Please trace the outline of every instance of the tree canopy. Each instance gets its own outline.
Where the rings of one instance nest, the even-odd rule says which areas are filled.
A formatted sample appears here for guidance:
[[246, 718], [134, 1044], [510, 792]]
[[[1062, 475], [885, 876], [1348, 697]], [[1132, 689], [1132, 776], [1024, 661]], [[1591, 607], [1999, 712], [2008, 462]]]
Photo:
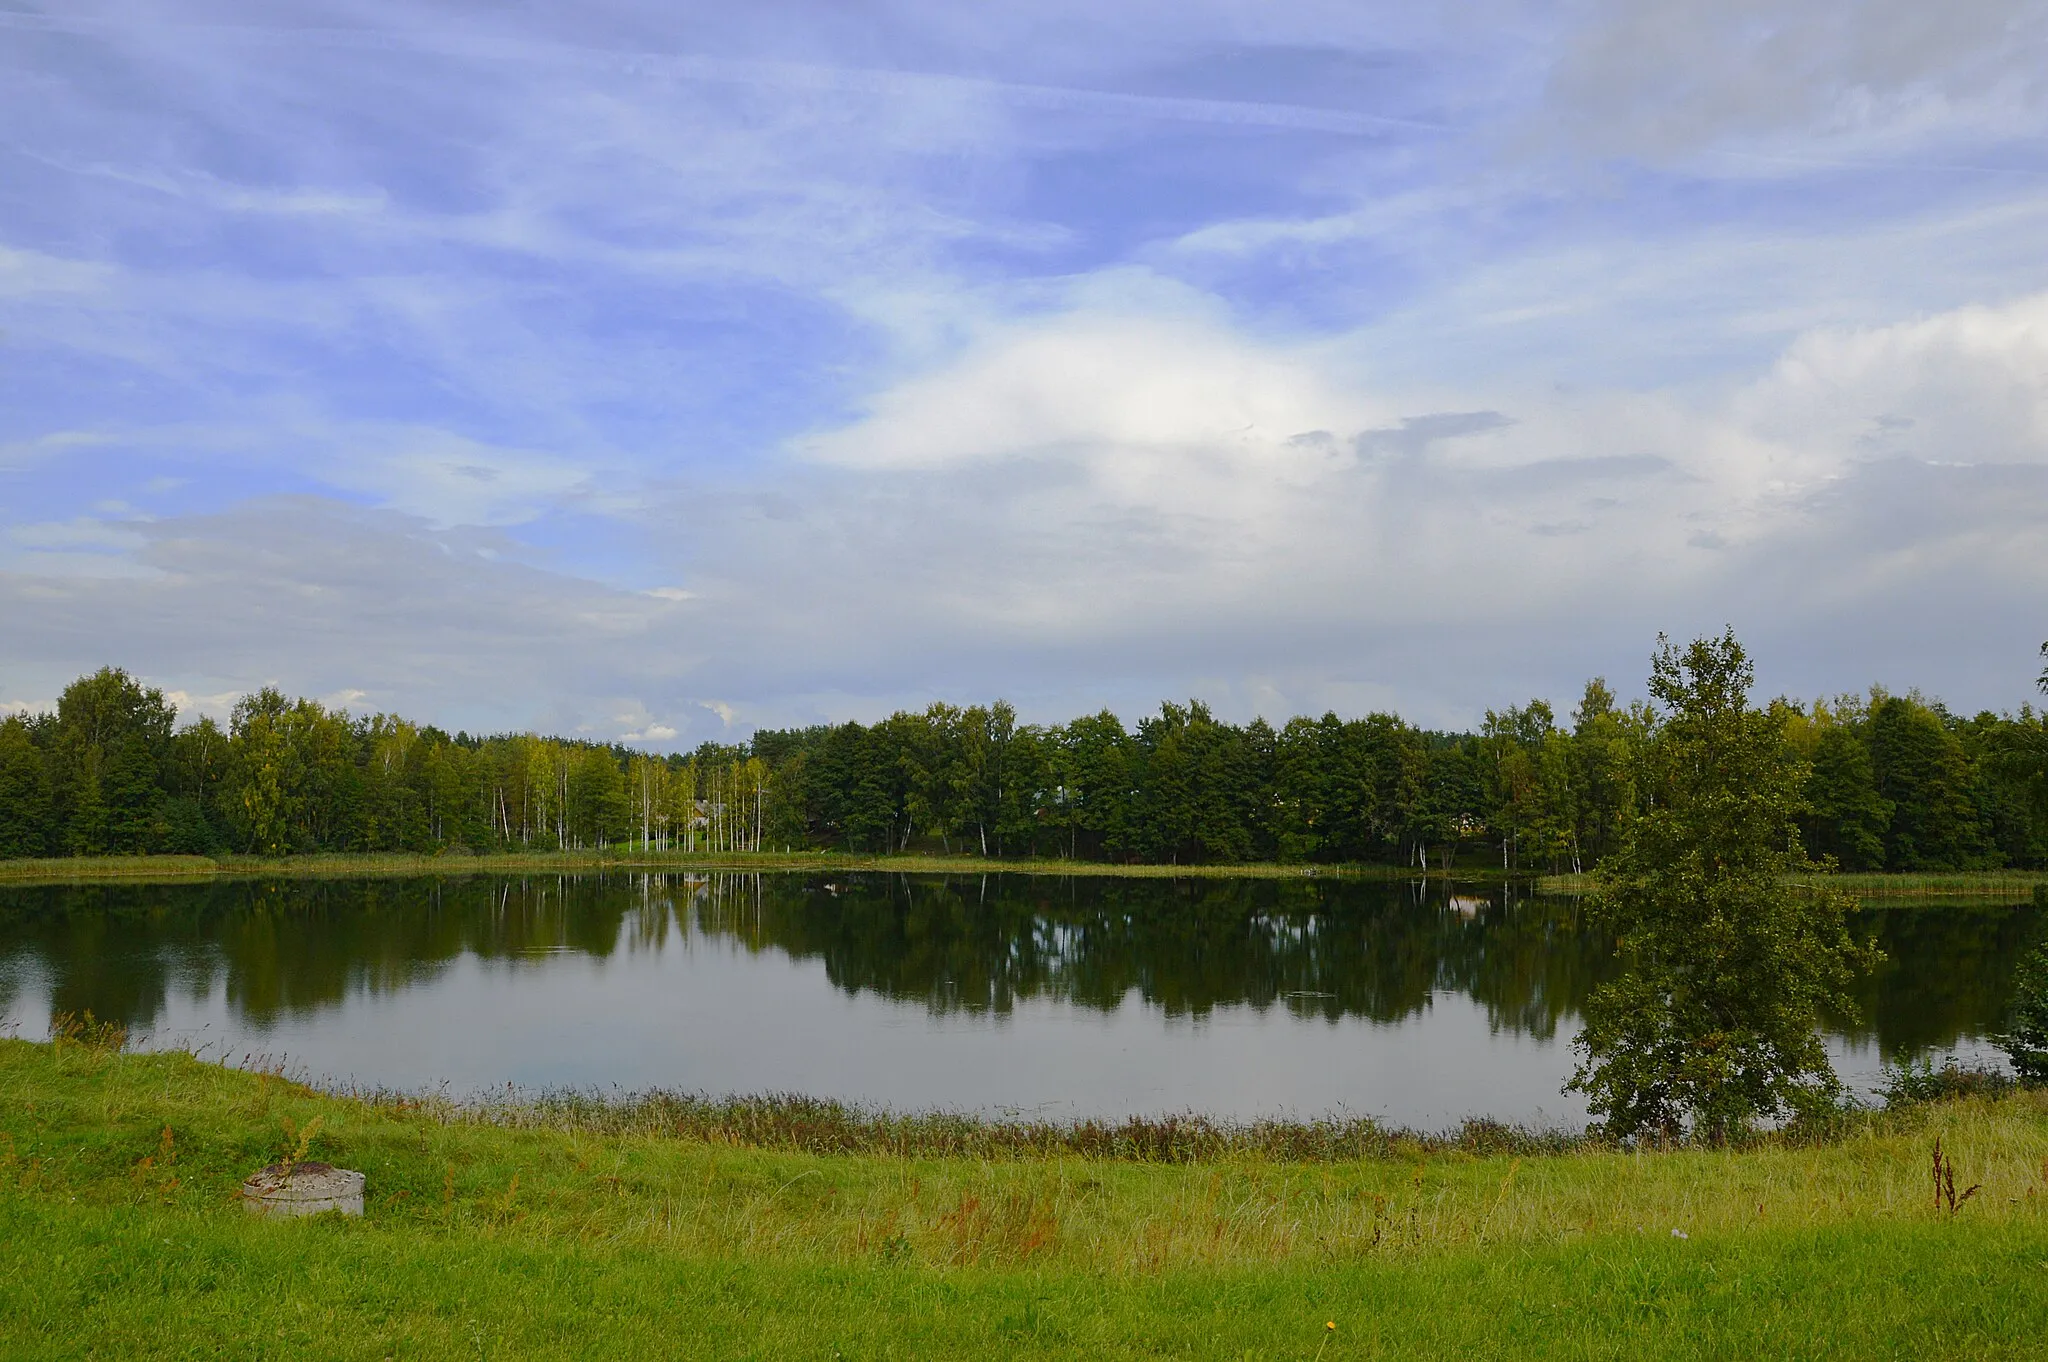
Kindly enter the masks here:
[[[161, 693], [112, 667], [74, 681], [51, 711], [0, 720], [0, 856], [233, 851], [248, 853], [637, 846], [680, 849], [831, 848], [868, 852], [918, 850], [1176, 863], [1258, 860], [1496, 866], [1519, 872], [1590, 870], [1616, 851], [1640, 801], [1638, 757], [1655, 724], [1648, 705], [1624, 705], [1601, 679], [1589, 682], [1567, 716], [1541, 698], [1488, 711], [1474, 733], [1431, 731], [1389, 713], [1227, 722], [1199, 701], [1169, 702], [1132, 724], [1107, 711], [1055, 724], [1024, 723], [1010, 704], [935, 704], [875, 721], [756, 732], [748, 740], [668, 754], [524, 733], [477, 737], [386, 714], [353, 714], [268, 688], [240, 698], [222, 725], [207, 717], [183, 724]], [[1854, 869], [1947, 869], [2048, 864], [2048, 729], [2034, 711], [1960, 719], [1932, 700], [1877, 690], [1808, 705], [1774, 702], [1767, 711], [1800, 781], [1799, 827], [1806, 844]]]

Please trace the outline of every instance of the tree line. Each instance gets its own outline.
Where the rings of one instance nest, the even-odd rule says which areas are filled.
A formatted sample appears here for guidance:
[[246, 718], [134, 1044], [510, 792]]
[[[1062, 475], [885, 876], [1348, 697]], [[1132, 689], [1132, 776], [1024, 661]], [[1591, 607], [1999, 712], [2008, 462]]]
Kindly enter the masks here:
[[[266, 688], [237, 702], [225, 727], [206, 717], [182, 725], [163, 693], [108, 667], [67, 686], [54, 709], [0, 721], [0, 856], [342, 852], [612, 848], [717, 852], [817, 848], [1152, 862], [1373, 862], [1445, 868], [1486, 864], [1523, 872], [1588, 870], [1614, 852], [1643, 801], [1636, 759], [1666, 722], [1646, 703], [1623, 704], [1597, 679], [1563, 718], [1543, 699], [1489, 713], [1474, 733], [1427, 731], [1390, 714], [1225, 723], [1199, 702], [1168, 703], [1130, 727], [1109, 711], [1050, 726], [1020, 723], [1011, 705], [936, 705], [876, 721], [756, 732], [750, 740], [665, 755], [536, 734], [470, 736], [388, 715], [358, 715]], [[1933, 700], [1874, 689], [1866, 695], [1767, 705], [1780, 759], [1794, 770], [1806, 847], [1851, 869], [1918, 870], [2048, 866], [2048, 721], [2031, 709], [1961, 718]]]

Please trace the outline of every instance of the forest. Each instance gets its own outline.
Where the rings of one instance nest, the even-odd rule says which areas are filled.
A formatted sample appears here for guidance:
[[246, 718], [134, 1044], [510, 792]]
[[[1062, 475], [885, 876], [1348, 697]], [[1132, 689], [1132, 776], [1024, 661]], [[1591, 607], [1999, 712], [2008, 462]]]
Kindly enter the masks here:
[[[1168, 703], [1130, 727], [1108, 711], [1051, 726], [1019, 723], [1012, 705], [937, 705], [876, 721], [756, 732], [748, 742], [667, 755], [532, 734], [472, 736], [381, 714], [359, 715], [267, 689], [241, 698], [224, 728], [207, 716], [182, 725], [166, 697], [119, 669], [104, 668], [67, 686], [54, 710], [13, 715], [0, 722], [0, 856], [618, 849], [712, 853], [817, 849], [1196, 864], [1260, 861], [1385, 864], [1537, 872], [1590, 870], [1613, 847], [1637, 805], [1634, 754], [1657, 739], [1658, 715], [1644, 703], [1625, 705], [1597, 678], [1562, 720], [1543, 699], [1489, 713], [1475, 733], [1426, 731], [1389, 714], [1225, 723], [1200, 702]], [[2033, 710], [1959, 717], [1932, 699], [1878, 689], [1819, 702], [1772, 701], [1786, 760], [1802, 768], [1805, 847], [1853, 871], [2048, 867], [2048, 716]]]

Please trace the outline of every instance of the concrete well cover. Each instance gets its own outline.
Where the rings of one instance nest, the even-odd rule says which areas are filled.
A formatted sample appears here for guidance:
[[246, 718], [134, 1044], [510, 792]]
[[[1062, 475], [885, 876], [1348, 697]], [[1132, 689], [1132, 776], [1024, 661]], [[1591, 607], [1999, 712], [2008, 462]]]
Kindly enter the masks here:
[[251, 1212], [279, 1216], [300, 1216], [335, 1211], [350, 1215], [363, 1215], [365, 1174], [318, 1162], [304, 1162], [289, 1166], [274, 1163], [247, 1179], [241, 1187], [245, 1203]]

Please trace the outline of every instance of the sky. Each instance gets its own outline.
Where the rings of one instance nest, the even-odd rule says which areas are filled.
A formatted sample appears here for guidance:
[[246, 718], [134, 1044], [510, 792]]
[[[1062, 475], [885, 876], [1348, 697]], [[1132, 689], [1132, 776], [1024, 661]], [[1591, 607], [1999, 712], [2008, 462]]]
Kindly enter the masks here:
[[1769, 695], [1917, 688], [1965, 712], [2024, 703], [2048, 632], [2048, 8], [2034, 0], [1580, 0], [1576, 3], [1172, 0], [493, 4], [0, 1], [0, 711], [45, 708], [82, 671], [122, 665], [197, 717], [261, 686], [477, 732], [534, 729], [668, 749], [775, 728], [1006, 696], [1032, 721], [1198, 696], [1227, 718], [1383, 710], [1447, 728], [1538, 696], [1567, 711], [1591, 675], [1639, 696], [1655, 639], [1736, 628]]

